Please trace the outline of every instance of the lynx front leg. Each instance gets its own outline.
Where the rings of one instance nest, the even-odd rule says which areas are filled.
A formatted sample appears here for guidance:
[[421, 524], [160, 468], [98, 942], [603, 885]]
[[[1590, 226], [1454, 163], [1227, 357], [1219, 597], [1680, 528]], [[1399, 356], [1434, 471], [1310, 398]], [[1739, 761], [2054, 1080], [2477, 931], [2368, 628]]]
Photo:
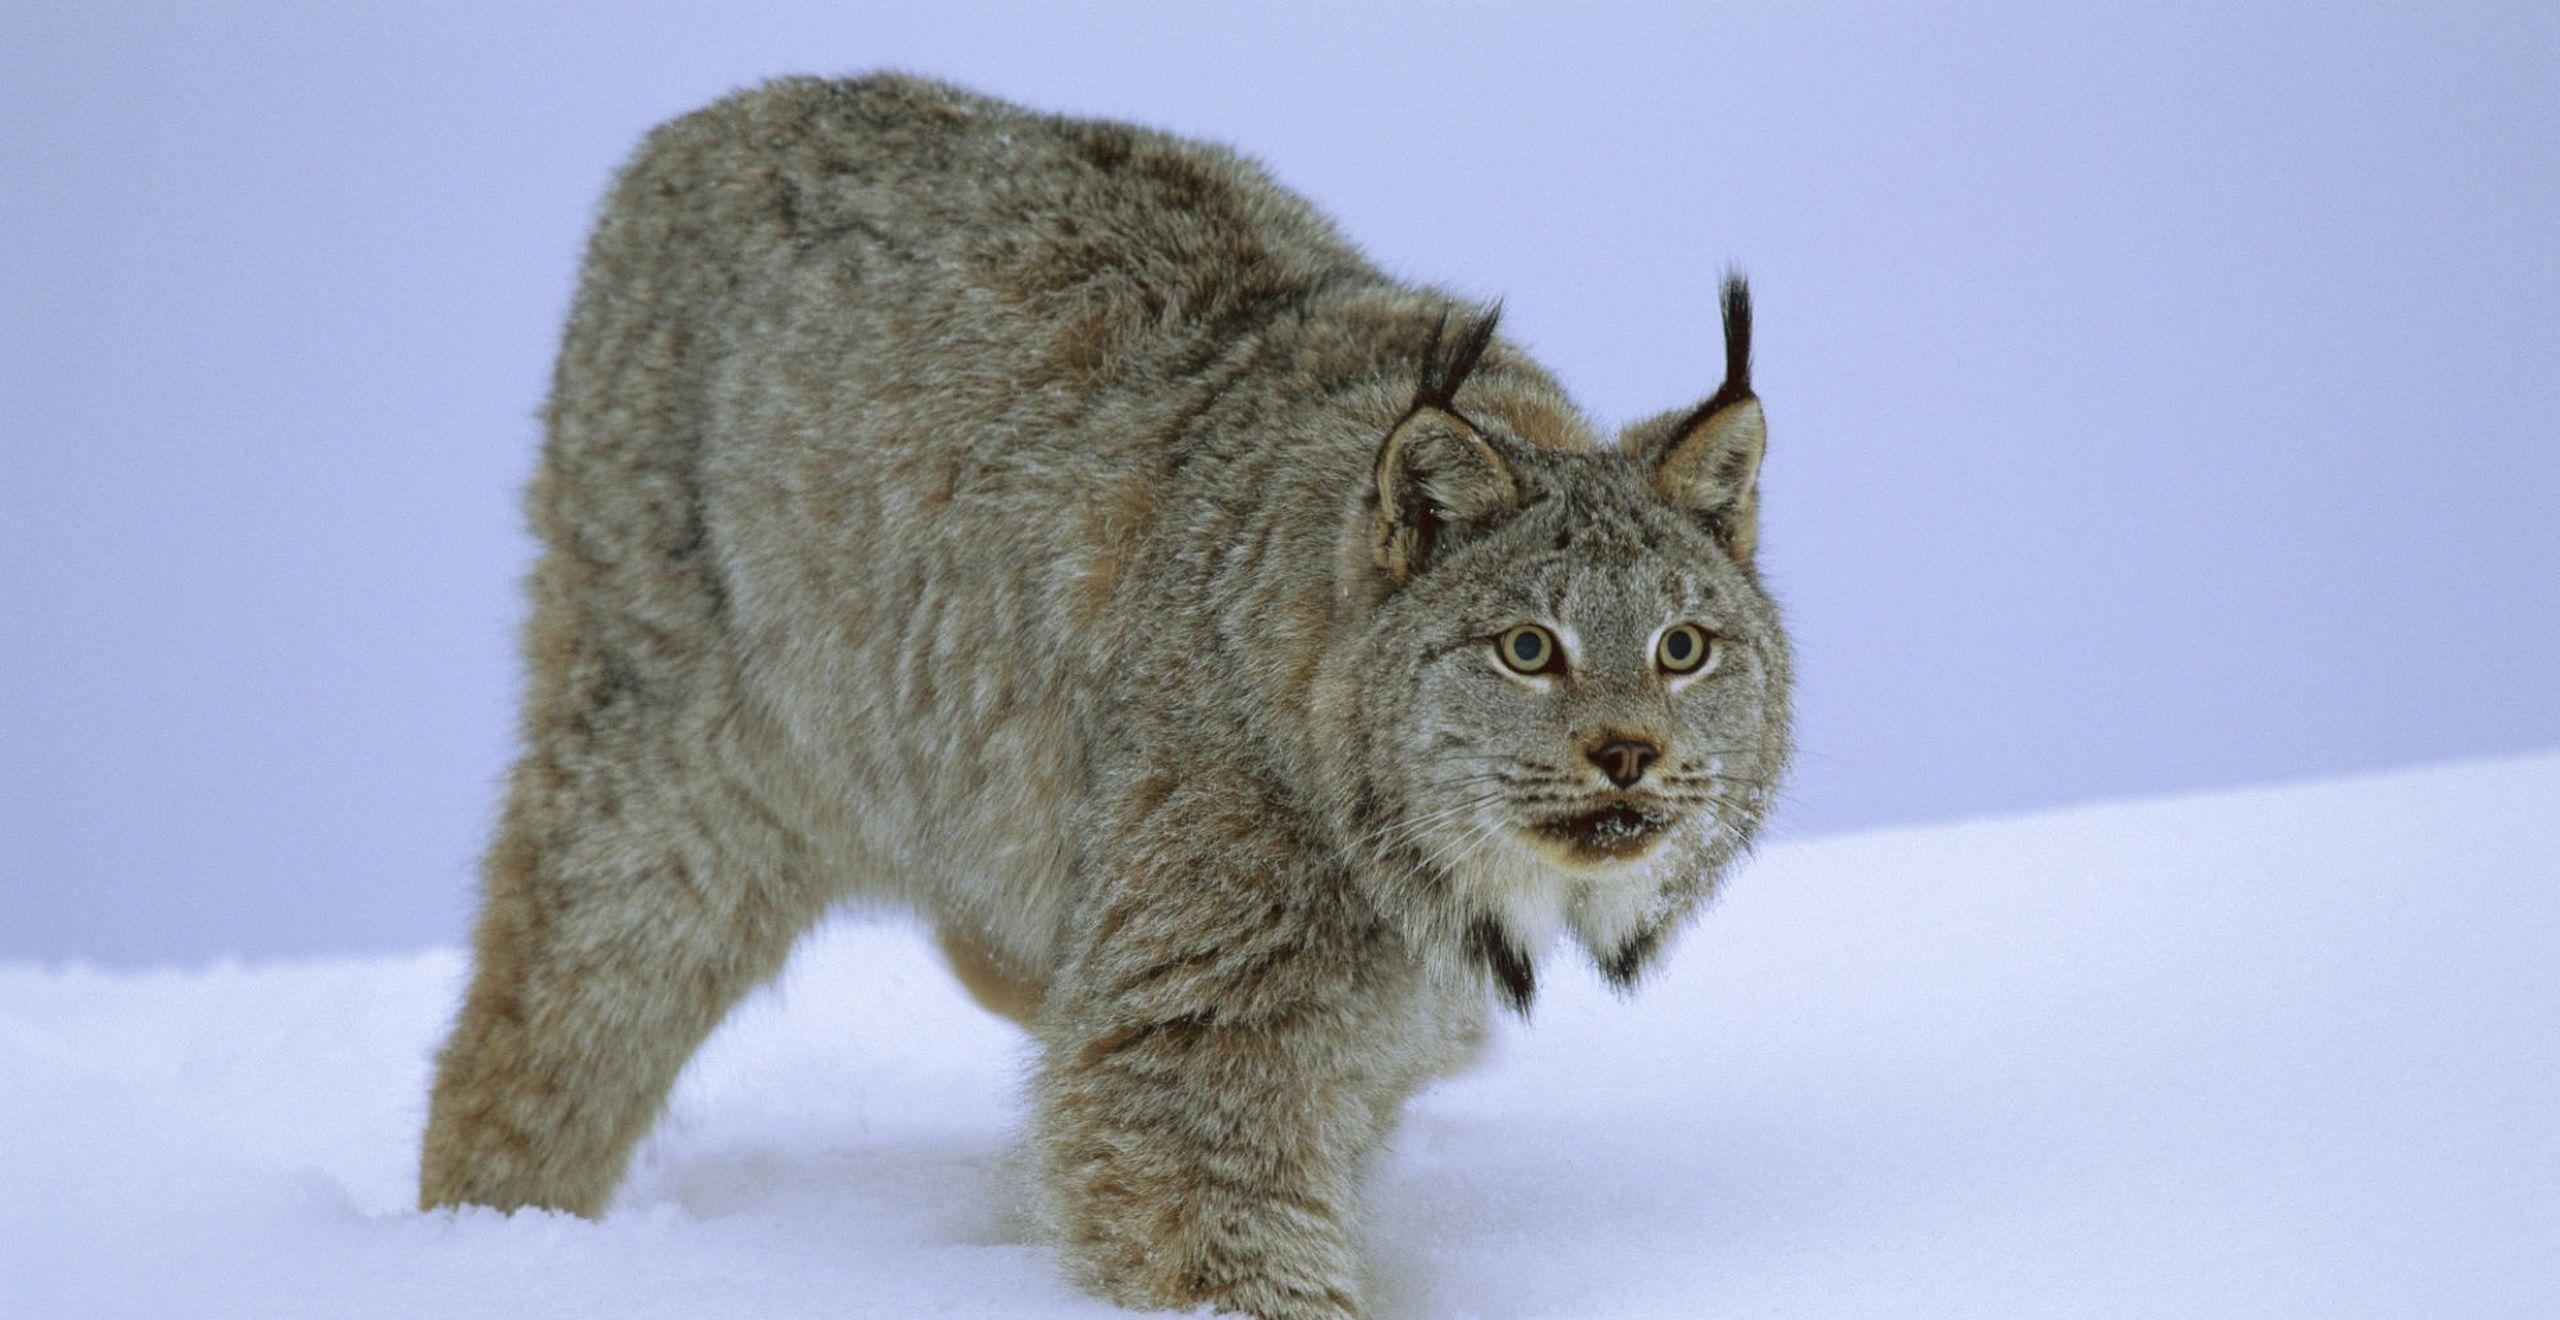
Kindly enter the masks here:
[[1185, 857], [1177, 844], [1149, 844], [1131, 872], [1093, 895], [1076, 955], [1053, 986], [1042, 1027], [1048, 1050], [1039, 1091], [1039, 1134], [1047, 1191], [1070, 1267], [1082, 1283], [1124, 1305], [1175, 1309], [1203, 1304], [1271, 1320], [1358, 1315], [1355, 1194], [1362, 1172], [1409, 1092], [1462, 1044], [1463, 1025], [1438, 1025], [1420, 971], [1333, 878], [1255, 824], [1209, 808], [1206, 790], [1173, 789], [1145, 838], [1195, 840], [1202, 853]]
[[595, 823], [557, 832], [548, 846], [534, 844], [521, 803], [488, 862], [488, 886], [475, 938], [474, 977], [452, 1036], [440, 1056], [422, 1152], [420, 1197], [423, 1208], [465, 1204], [563, 1209], [590, 1217], [600, 1213], [687, 1058], [744, 993], [777, 971], [792, 942], [820, 910], [813, 898], [758, 878], [750, 865], [720, 868], [723, 855], [671, 828], [597, 836]]

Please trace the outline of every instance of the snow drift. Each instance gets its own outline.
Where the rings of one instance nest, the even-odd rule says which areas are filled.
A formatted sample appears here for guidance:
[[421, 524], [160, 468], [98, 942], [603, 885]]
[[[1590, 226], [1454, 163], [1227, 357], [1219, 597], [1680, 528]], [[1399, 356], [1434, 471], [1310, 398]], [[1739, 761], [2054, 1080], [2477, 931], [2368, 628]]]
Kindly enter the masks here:
[[[2551, 1316], [2560, 1309], [2560, 755], [1782, 846], [1767, 850], [1631, 1004], [1554, 957], [1532, 1027], [1510, 1029], [1485, 1065], [1422, 1096], [1371, 1185], [1372, 1309], [1383, 1316]], [[907, 929], [835, 923], [810, 939], [775, 992], [754, 999], [699, 1057], [607, 1219], [410, 1210], [428, 1056], [458, 995], [460, 955], [143, 973], [0, 966], [0, 1316], [956, 1316], [1108, 1314], [1062, 1282], [1022, 1211], [1014, 1143], [1028, 1050], [1012, 1028], [975, 1012]]]

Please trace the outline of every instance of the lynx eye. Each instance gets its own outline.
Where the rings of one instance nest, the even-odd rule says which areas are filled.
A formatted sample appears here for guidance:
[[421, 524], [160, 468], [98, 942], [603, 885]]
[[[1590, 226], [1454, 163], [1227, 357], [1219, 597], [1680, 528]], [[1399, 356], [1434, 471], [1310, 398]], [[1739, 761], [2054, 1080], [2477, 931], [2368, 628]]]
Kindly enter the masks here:
[[1671, 674], [1685, 674], [1695, 672], [1703, 666], [1711, 653], [1712, 640], [1703, 629], [1693, 624], [1681, 624], [1666, 630], [1657, 642], [1656, 661], [1661, 669]]
[[1546, 630], [1535, 625], [1519, 625], [1505, 632], [1496, 641], [1497, 654], [1507, 668], [1524, 675], [1548, 672], [1559, 667], [1560, 650], [1553, 636]]

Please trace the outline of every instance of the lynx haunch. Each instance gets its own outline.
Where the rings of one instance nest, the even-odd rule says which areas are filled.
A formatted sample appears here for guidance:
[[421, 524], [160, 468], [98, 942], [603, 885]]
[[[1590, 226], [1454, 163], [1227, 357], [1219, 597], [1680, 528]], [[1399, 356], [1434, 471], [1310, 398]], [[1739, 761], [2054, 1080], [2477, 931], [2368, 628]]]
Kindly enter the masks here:
[[1618, 985], [1633, 986], [1758, 831], [1788, 756], [1789, 652], [1753, 564], [1763, 415], [1749, 384], [1749, 298], [1728, 280], [1722, 387], [1605, 442], [1543, 370], [1497, 336], [1492, 315], [1383, 275], [1312, 208], [1230, 151], [1116, 124], [1042, 116], [934, 83], [890, 76], [776, 82], [660, 127], [621, 174], [591, 243], [556, 373], [529, 513], [546, 548], [532, 576], [524, 746], [485, 871], [472, 983], [433, 1083], [421, 1201], [600, 1213], [687, 1056], [831, 904], [860, 896], [922, 913], [982, 1000], [1023, 1017], [1041, 1045], [1032, 1141], [1047, 1216], [1073, 1276], [1118, 1303], [1302, 1318], [1360, 1313], [1355, 1196], [1363, 1168], [1414, 1089], [1468, 1055], [1496, 1001], [1527, 1012], [1542, 951], [1576, 944]]

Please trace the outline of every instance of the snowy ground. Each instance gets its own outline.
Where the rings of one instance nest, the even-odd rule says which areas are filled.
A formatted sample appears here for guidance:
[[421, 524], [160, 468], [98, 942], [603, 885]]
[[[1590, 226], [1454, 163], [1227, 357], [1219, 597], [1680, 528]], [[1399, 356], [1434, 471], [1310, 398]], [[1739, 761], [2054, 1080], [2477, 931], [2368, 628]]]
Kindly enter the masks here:
[[[1555, 964], [1533, 1028], [1512, 1030], [1487, 1064], [1420, 1099], [1373, 1188], [1373, 1308], [1384, 1316], [2051, 1317], [2560, 1316], [2560, 754], [2322, 785], [2120, 806], [1771, 848], [1632, 1006]], [[902, 928], [832, 926], [705, 1051], [607, 1220], [409, 1212], [426, 1061], [464, 970], [459, 955], [142, 974], [0, 966], [0, 1316], [723, 1317], [1103, 1314], [1061, 1282], [1018, 1211], [1012, 1143], [1026, 1052], [1011, 1028], [975, 1012]]]

